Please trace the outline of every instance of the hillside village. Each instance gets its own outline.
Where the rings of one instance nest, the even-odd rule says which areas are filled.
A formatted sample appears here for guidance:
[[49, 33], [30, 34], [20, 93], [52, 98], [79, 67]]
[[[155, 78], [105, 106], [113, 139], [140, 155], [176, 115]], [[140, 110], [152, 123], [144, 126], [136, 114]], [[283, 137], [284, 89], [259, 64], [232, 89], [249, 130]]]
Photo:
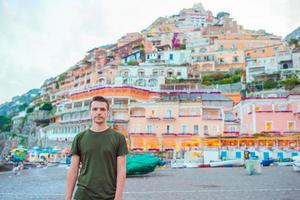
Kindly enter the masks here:
[[4, 152], [13, 146], [20, 144], [30, 147], [36, 146], [69, 145], [76, 134], [88, 128], [91, 122], [89, 115], [89, 100], [96, 95], [101, 95], [109, 99], [111, 106], [109, 124], [126, 136], [131, 151], [166, 151], [194, 146], [246, 146], [261, 145], [299, 148], [300, 122], [300, 33], [291, 35], [287, 40], [263, 30], [247, 30], [230, 16], [227, 12], [213, 13], [205, 8], [200, 2], [190, 8], [186, 8], [169, 17], [160, 17], [141, 32], [127, 33], [113, 44], [103, 45], [90, 50], [72, 67], [57, 76], [47, 79], [40, 88], [0, 106], [1, 121], [0, 148]]

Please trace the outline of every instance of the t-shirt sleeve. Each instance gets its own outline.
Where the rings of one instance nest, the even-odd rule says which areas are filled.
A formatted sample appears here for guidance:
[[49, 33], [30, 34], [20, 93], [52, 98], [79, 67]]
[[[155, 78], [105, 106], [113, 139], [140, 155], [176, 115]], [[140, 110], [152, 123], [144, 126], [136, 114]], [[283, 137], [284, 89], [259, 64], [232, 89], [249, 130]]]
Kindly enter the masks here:
[[75, 136], [74, 141], [73, 139], [71, 150], [71, 154], [74, 155], [75, 154], [80, 156], [79, 141], [79, 137], [77, 136], [79, 135]]
[[124, 136], [122, 135], [120, 135], [119, 144], [117, 154], [117, 156], [120, 156], [128, 154], [128, 150], [126, 140]]

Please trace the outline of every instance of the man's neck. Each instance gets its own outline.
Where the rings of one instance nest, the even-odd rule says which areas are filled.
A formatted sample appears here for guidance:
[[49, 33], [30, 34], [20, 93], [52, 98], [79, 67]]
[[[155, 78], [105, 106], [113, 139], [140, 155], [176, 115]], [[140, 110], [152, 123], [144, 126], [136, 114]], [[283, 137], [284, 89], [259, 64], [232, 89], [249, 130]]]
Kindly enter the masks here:
[[89, 129], [95, 132], [102, 132], [108, 129], [110, 127], [106, 124], [102, 124], [104, 125], [100, 124], [102, 125], [96, 124], [92, 124], [91, 128]]

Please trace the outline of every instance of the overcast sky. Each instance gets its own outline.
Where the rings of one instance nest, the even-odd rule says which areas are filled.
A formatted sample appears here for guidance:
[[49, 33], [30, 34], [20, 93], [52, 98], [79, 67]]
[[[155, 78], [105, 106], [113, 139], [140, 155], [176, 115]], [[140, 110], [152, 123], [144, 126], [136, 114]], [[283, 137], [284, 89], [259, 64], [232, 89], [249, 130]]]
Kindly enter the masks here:
[[[10, 100], [14, 96], [22, 94], [33, 88], [39, 88], [46, 79], [57, 75], [63, 72], [80, 60], [88, 50], [98, 46], [114, 42], [123, 35], [129, 32], [136, 32], [144, 29], [160, 16], [169, 16], [177, 13], [183, 8], [188, 8], [201, 1], [189, 0], [0, 0], [0, 104]], [[221, 11], [229, 12], [233, 18], [247, 29], [264, 29], [269, 32], [283, 37], [300, 26], [300, 0], [253, 0], [249, 1], [239, 0], [201, 0], [204, 8], [212, 11], [214, 15]]]

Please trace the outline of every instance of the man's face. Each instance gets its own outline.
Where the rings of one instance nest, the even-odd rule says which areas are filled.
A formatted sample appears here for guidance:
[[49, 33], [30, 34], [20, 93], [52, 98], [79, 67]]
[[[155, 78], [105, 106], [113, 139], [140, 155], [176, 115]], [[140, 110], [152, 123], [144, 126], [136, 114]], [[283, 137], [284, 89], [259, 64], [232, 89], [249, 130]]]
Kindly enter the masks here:
[[90, 114], [92, 119], [93, 123], [100, 124], [106, 123], [106, 122], [108, 115], [107, 104], [104, 102], [93, 101], [91, 104]]

